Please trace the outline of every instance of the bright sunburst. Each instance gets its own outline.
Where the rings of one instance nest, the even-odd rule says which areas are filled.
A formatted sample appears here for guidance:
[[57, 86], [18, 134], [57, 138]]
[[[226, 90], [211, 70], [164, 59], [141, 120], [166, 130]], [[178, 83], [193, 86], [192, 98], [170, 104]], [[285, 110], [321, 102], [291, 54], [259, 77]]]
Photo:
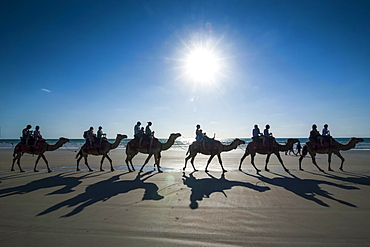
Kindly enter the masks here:
[[202, 48], [198, 48], [191, 51], [186, 60], [186, 73], [190, 79], [199, 82], [205, 82], [214, 81], [214, 80], [220, 69], [219, 60], [215, 54], [210, 50]]

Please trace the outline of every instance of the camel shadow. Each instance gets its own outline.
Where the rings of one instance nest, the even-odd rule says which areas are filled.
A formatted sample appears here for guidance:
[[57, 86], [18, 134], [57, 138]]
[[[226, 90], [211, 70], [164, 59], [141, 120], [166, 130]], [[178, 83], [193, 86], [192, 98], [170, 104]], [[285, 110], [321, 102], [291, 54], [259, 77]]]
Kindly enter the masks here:
[[158, 187], [156, 184], [144, 181], [158, 173], [156, 173], [151, 175], [142, 180], [141, 178], [152, 173], [153, 172], [148, 172], [144, 174], [138, 174], [134, 180], [123, 180], [119, 181], [120, 177], [122, 174], [114, 176], [106, 180], [98, 182], [94, 184], [88, 186], [84, 192], [74, 197], [59, 203], [45, 210], [37, 215], [38, 216], [44, 215], [65, 207], [75, 207], [71, 212], [60, 217], [69, 217], [77, 214], [83, 211], [87, 207], [99, 202], [103, 202], [108, 200], [113, 197], [123, 193], [127, 193], [134, 190], [139, 189], [144, 189], [145, 191], [142, 200], [160, 200], [164, 198], [164, 197], [158, 194]]
[[18, 194], [25, 194], [42, 189], [63, 186], [63, 187], [53, 192], [47, 194], [47, 195], [58, 194], [65, 194], [75, 191], [72, 189], [82, 183], [80, 180], [90, 177], [98, 176], [94, 175], [87, 174], [78, 177], [68, 176], [68, 174], [61, 173], [56, 175], [33, 181], [26, 184], [10, 188], [2, 189], [0, 191], [0, 198]]
[[348, 186], [322, 180], [312, 179], [302, 179], [290, 173], [291, 177], [275, 173], [271, 173], [280, 177], [269, 178], [259, 174], [259, 176], [254, 175], [245, 173], [246, 175], [251, 176], [258, 179], [264, 183], [276, 186], [281, 187], [294, 194], [305, 199], [316, 203], [319, 205], [326, 207], [330, 207], [328, 204], [316, 197], [321, 196], [327, 199], [329, 199], [350, 207], [358, 207], [355, 205], [350, 203], [336, 198], [329, 192], [321, 188], [320, 185], [328, 185], [339, 188], [349, 190], [358, 190], [359, 188], [352, 186]]
[[307, 171], [306, 173], [307, 173], [328, 178], [350, 184], [356, 184], [370, 186], [370, 176], [364, 175], [360, 175], [355, 173], [345, 172], [341, 172], [337, 174], [344, 175], [346, 175], [346, 177], [336, 175], [333, 173], [319, 173], [311, 172]]
[[224, 173], [222, 173], [221, 178], [216, 178], [207, 172], [208, 178], [198, 179], [193, 175], [194, 171], [187, 176], [183, 172], [183, 184], [191, 188], [190, 203], [189, 207], [192, 209], [197, 209], [199, 206], [198, 201], [202, 201], [204, 197], [205, 198], [209, 198], [212, 193], [219, 192], [223, 193], [227, 197], [225, 190], [229, 190], [236, 186], [246, 187], [247, 188], [262, 192], [269, 190], [271, 188], [264, 186], [260, 186], [245, 182], [227, 180]]

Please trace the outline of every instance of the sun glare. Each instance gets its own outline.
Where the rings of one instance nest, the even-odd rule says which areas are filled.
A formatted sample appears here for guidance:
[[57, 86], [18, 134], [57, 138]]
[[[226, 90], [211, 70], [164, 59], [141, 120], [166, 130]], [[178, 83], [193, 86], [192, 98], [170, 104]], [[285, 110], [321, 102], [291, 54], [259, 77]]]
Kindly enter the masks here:
[[186, 72], [190, 78], [190, 79], [194, 80], [198, 82], [208, 82], [214, 80], [220, 68], [219, 67], [218, 59], [212, 51], [204, 49], [198, 49], [192, 51], [189, 55], [186, 61]]

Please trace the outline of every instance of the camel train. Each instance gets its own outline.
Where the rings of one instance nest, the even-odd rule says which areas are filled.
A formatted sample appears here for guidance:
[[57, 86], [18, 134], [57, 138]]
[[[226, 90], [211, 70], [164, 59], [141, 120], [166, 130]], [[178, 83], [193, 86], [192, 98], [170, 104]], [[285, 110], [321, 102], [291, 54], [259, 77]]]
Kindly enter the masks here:
[[[148, 122], [147, 131], [149, 127], [150, 135], [141, 135], [143, 128], [139, 128], [141, 123], [135, 124], [135, 138], [129, 141], [126, 146], [126, 157], [125, 162], [129, 172], [135, 171], [132, 159], [139, 153], [148, 154], [147, 158], [139, 171], [141, 173], [153, 155], [155, 160], [154, 167], [160, 172], [162, 172], [160, 164], [161, 156], [161, 152], [167, 150], [173, 146], [177, 138], [182, 134], [173, 132], [165, 143], [160, 142], [153, 134], [150, 129], [151, 122]], [[256, 154], [267, 155], [264, 170], [269, 172], [268, 165], [270, 157], [273, 154], [277, 157], [284, 170], [289, 172], [279, 153], [291, 150], [294, 144], [299, 142], [299, 139], [289, 138], [285, 144], [278, 144], [269, 131], [269, 125], [266, 125], [263, 136], [260, 132], [256, 124], [253, 133], [252, 141], [247, 144], [245, 151], [239, 162], [239, 170], [242, 171], [242, 164], [247, 156], [251, 155], [251, 163], [257, 173], [262, 172], [256, 166], [254, 161]], [[332, 172], [331, 163], [331, 157], [333, 153], [341, 159], [341, 164], [339, 169], [343, 171], [343, 164], [345, 160], [339, 152], [354, 148], [357, 143], [365, 141], [361, 138], [351, 138], [347, 144], [342, 144], [333, 139], [330, 135], [320, 135], [315, 124], [310, 133], [309, 141], [303, 146], [302, 153], [299, 159], [299, 169], [303, 171], [302, 166], [302, 160], [308, 153], [312, 160], [312, 162], [321, 172], [325, 171], [316, 164], [316, 154], [328, 154], [328, 170]], [[213, 138], [208, 138], [204, 132], [200, 129], [200, 125], [196, 125], [196, 140], [189, 147], [186, 154], [183, 171], [185, 171], [189, 158], [194, 171], [197, 171], [194, 164], [194, 159], [198, 153], [210, 156], [205, 167], [207, 173], [209, 165], [214, 157], [217, 156], [222, 172], [226, 172], [221, 159], [221, 152], [230, 152], [246, 142], [239, 139], [234, 139], [230, 144], [226, 145]], [[87, 160], [88, 155], [102, 156], [100, 163], [100, 171], [103, 171], [103, 163], [106, 157], [110, 163], [110, 170], [114, 171], [112, 159], [108, 155], [109, 151], [118, 147], [121, 141], [127, 138], [127, 135], [117, 134], [115, 141], [113, 143], [109, 143], [99, 126], [98, 136], [94, 136], [92, 126], [89, 131], [84, 131], [84, 136], [86, 143], [81, 147], [76, 156], [77, 162], [76, 170], [80, 171], [79, 164], [82, 158], [84, 158], [84, 162], [89, 171], [94, 171], [90, 167]], [[62, 137], [54, 144], [49, 144], [44, 140], [38, 132], [39, 138], [31, 138], [30, 131], [31, 126], [29, 125], [23, 131], [23, 136], [20, 143], [15, 146], [13, 154], [13, 159], [11, 171], [14, 171], [14, 166], [16, 162], [20, 171], [24, 172], [20, 164], [20, 160], [24, 153], [26, 153], [38, 156], [34, 166], [34, 171], [37, 172], [37, 165], [41, 157], [45, 161], [48, 172], [51, 172], [48, 162], [44, 154], [47, 151], [55, 151], [70, 140]], [[323, 131], [329, 132], [325, 124]]]

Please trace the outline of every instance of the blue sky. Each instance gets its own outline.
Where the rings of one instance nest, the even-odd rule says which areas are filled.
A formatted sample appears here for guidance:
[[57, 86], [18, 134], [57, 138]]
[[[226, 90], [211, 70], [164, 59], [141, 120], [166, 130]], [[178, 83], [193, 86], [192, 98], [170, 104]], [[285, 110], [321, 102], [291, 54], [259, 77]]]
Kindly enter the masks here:
[[[185, 138], [193, 138], [196, 124], [200, 123], [204, 131], [219, 138], [228, 137], [250, 137], [253, 124], [258, 124], [262, 130], [265, 124], [270, 124], [272, 133], [277, 137], [307, 137], [312, 124], [316, 123], [321, 130], [323, 124], [327, 122], [334, 137], [370, 137], [369, 125], [370, 121], [370, 1], [262, 1], [176, 1], [14, 1], [2, 1], [0, 12], [0, 87], [2, 94], [0, 101], [1, 108], [0, 115], [1, 138], [18, 138], [26, 124], [41, 125], [41, 132], [45, 138], [57, 138], [61, 136], [80, 139], [84, 130], [101, 125], [110, 138], [114, 138], [118, 132], [132, 137], [133, 127], [138, 120], [144, 124], [151, 120], [157, 137], [166, 138], [173, 132], [180, 132]], [[190, 52], [198, 47], [209, 47], [216, 56], [220, 69], [211, 82], [203, 83], [192, 79], [185, 75], [185, 61]]]

